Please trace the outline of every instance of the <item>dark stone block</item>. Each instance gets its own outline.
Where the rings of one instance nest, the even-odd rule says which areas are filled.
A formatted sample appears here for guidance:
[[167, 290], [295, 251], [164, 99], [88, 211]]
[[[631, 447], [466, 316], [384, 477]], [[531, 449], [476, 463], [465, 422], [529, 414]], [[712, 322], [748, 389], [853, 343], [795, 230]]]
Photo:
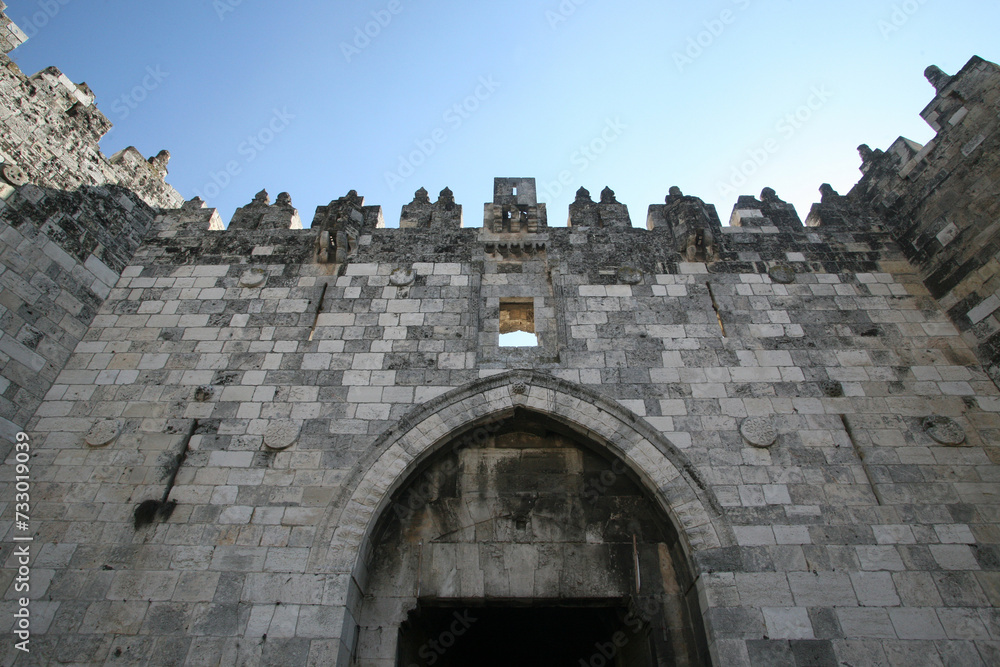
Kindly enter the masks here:
[[790, 643], [796, 667], [837, 667], [838, 663], [831, 642], [827, 640], [792, 640]]
[[749, 640], [747, 645], [752, 667], [775, 667], [792, 666], [796, 664], [794, 655], [788, 641], [782, 640]]

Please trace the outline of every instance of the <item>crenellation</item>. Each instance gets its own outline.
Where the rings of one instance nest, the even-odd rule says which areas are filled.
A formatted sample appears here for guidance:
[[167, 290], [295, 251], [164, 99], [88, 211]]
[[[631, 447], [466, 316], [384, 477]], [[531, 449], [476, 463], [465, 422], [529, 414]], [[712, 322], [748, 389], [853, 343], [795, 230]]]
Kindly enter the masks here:
[[425, 189], [421, 188], [414, 194], [414, 199], [410, 204], [404, 205], [401, 213], [399, 229], [424, 229], [445, 227], [454, 228], [459, 228], [463, 227], [462, 206], [455, 203], [454, 193], [447, 187], [441, 191], [437, 202], [432, 204]]
[[989, 324], [979, 325], [989, 314], [997, 265], [993, 257], [1000, 249], [992, 238], [997, 212], [988, 174], [996, 170], [995, 134], [1000, 98], [995, 92], [1000, 78], [1000, 68], [975, 56], [956, 75], [949, 77], [933, 66], [926, 74], [938, 93], [921, 114], [938, 134], [924, 147], [900, 137], [887, 154], [873, 156], [865, 161], [864, 176], [847, 197], [883, 218], [908, 258], [920, 269], [920, 273], [931, 294], [946, 307], [951, 318], [979, 349], [980, 356], [996, 375], [996, 329]]
[[148, 205], [169, 207], [179, 205], [184, 201], [175, 190], [164, 182], [165, 162], [162, 158], [155, 167], [131, 147], [108, 158], [102, 154], [97, 142], [111, 129], [111, 123], [94, 103], [94, 94], [85, 83], [75, 84], [56, 68], [47, 68], [27, 78], [7, 56], [0, 56], [0, 103], [12, 113], [3, 120], [5, 131], [0, 137], [0, 161], [20, 168], [34, 184], [70, 191], [81, 186], [112, 184], [132, 188]]
[[[642, 639], [622, 646], [621, 664], [918, 664], [991, 664], [996, 642], [988, 609], [1000, 605], [997, 467], [1000, 402], [992, 361], [1000, 348], [1000, 281], [994, 188], [998, 67], [975, 58], [955, 77], [927, 70], [938, 94], [925, 117], [942, 127], [926, 147], [901, 138], [884, 152], [861, 147], [863, 177], [847, 196], [824, 184], [805, 222], [772, 189], [740, 198], [726, 227], [712, 205], [673, 186], [639, 229], [608, 187], [597, 202], [581, 187], [562, 227], [550, 227], [531, 178], [497, 178], [482, 228], [465, 228], [452, 191], [417, 191], [394, 229], [355, 190], [317, 209], [311, 228], [303, 229], [289, 195], [260, 192], [225, 225], [198, 197], [184, 203], [163, 183], [169, 153], [146, 159], [132, 148], [92, 166], [0, 168], [0, 434], [8, 444], [19, 429], [32, 436], [34, 573], [32, 655], [39, 662], [408, 665], [465, 610], [480, 620], [445, 659], [479, 665], [482, 650], [504, 651], [475, 628], [516, 628], [522, 645], [590, 648], [609, 627]], [[81, 143], [104, 127], [92, 99], [47, 70], [32, 84], [0, 73], [0, 101], [33, 84], [40, 100], [21, 102], [43, 130], [24, 134], [24, 118], [2, 121], [15, 138], [0, 146], [4, 160], [47, 152], [59, 135]], [[536, 335], [537, 345], [503, 346], [500, 336], [517, 331]], [[621, 620], [646, 608], [637, 630]]]
[[729, 222], [730, 227], [764, 227], [773, 226], [782, 229], [794, 229], [802, 227], [802, 223], [793, 205], [781, 200], [772, 188], [763, 188], [759, 200], [751, 196], [740, 196], [735, 206]]
[[647, 217], [647, 229], [652, 230], [662, 228], [668, 230], [673, 240], [673, 248], [684, 255], [689, 262], [715, 258], [715, 239], [721, 231], [721, 223], [714, 206], [706, 205], [704, 201], [697, 197], [685, 196], [678, 186], [672, 186], [665, 200], [665, 205], [650, 205]]
[[631, 228], [632, 224], [628, 211], [627, 206], [617, 201], [614, 191], [609, 187], [605, 187], [601, 194], [601, 198], [598, 206], [600, 227], [622, 227]]
[[280, 193], [274, 205], [270, 205], [270, 199], [266, 190], [261, 190], [249, 205], [237, 209], [227, 229], [231, 231], [278, 230], [302, 230], [302, 224], [297, 211], [292, 204], [290, 195], [286, 193]]
[[593, 200], [589, 191], [585, 188], [581, 187], [576, 193], [574, 202], [569, 205], [569, 215], [567, 227], [600, 227], [601, 223], [597, 206]]

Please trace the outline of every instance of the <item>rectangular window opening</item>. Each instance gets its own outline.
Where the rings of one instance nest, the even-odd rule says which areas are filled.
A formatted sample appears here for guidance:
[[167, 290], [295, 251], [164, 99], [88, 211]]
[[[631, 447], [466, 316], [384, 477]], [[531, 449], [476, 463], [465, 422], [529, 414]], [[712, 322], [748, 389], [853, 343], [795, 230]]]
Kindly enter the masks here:
[[538, 347], [538, 339], [535, 331], [534, 300], [527, 297], [527, 299], [501, 299], [500, 303], [499, 324], [500, 335], [499, 340], [499, 347]]

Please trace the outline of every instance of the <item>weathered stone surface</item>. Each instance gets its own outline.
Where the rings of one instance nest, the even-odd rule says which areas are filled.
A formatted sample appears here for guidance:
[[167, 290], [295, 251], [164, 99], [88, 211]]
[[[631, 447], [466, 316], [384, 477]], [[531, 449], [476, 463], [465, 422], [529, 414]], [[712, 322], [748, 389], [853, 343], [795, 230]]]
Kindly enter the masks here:
[[778, 433], [775, 427], [772, 419], [765, 417], [751, 417], [744, 420], [740, 426], [740, 433], [747, 442], [755, 447], [763, 448], [767, 448], [773, 445], [776, 441], [778, 437]]
[[255, 288], [260, 287], [265, 283], [267, 276], [266, 272], [261, 269], [252, 269], [243, 273], [240, 279], [240, 286], [250, 288]]
[[416, 275], [412, 270], [402, 269], [396, 269], [390, 274], [389, 281], [391, 285], [399, 287], [410, 285], [415, 281]]
[[116, 420], [107, 420], [96, 423], [87, 433], [85, 439], [86, 444], [92, 447], [103, 447], [112, 443], [121, 434], [121, 424]]
[[965, 431], [955, 420], [948, 417], [938, 416], [932, 416], [926, 418], [923, 422], [923, 428], [937, 443], [948, 445], [960, 445], [965, 441], [966, 437]]
[[795, 269], [785, 264], [780, 264], [770, 268], [767, 273], [773, 282], [780, 284], [790, 284], [795, 282]]
[[283, 450], [292, 446], [298, 437], [300, 432], [301, 426], [298, 422], [288, 421], [272, 421], [268, 426], [264, 436], [264, 443], [267, 448], [274, 450]]
[[[259, 195], [228, 228], [198, 199], [183, 204], [163, 182], [168, 154], [147, 160], [133, 150], [104, 160], [95, 143], [108, 126], [89, 92], [50, 69], [28, 80], [8, 64], [0, 76], [0, 103], [18, 102], [37, 130], [28, 141], [18, 120], [5, 119], [0, 172], [0, 430], [32, 437], [34, 563], [32, 609], [37, 662], [263, 664], [394, 664], [400, 631], [436, 638], [445, 604], [496, 609], [493, 624], [553, 611], [588, 628], [585, 607], [613, 626], [631, 613], [664, 660], [742, 664], [972, 663], [996, 656], [1000, 537], [995, 489], [1000, 395], [975, 355], [989, 362], [997, 325], [995, 202], [988, 185], [996, 167], [997, 67], [975, 58], [954, 77], [929, 70], [937, 95], [924, 114], [939, 135], [925, 148], [902, 139], [886, 151], [862, 150], [864, 178], [847, 196], [826, 187], [806, 223], [770, 189], [740, 200], [725, 228], [712, 206], [673, 187], [639, 230], [608, 188], [597, 203], [581, 189], [564, 228], [549, 227], [532, 178], [498, 178], [481, 228], [461, 228], [461, 209], [447, 188], [435, 204], [420, 190], [394, 230], [354, 190], [317, 210], [312, 230], [294, 229], [291, 197]], [[177, 503], [169, 520], [138, 535], [132, 523], [136, 499], [162, 497]], [[499, 334], [530, 323], [538, 348], [500, 348]], [[42, 159], [67, 141], [80, 150]], [[625, 664], [648, 664], [638, 652], [622, 656]]]

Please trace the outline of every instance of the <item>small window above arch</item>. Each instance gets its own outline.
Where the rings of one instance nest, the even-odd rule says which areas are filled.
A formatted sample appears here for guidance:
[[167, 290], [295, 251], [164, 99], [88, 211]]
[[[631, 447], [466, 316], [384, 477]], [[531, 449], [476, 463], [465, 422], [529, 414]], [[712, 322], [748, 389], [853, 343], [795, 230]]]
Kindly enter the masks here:
[[499, 347], [538, 347], [538, 342], [535, 327], [534, 300], [530, 298], [510, 298], [500, 300], [499, 325]]

